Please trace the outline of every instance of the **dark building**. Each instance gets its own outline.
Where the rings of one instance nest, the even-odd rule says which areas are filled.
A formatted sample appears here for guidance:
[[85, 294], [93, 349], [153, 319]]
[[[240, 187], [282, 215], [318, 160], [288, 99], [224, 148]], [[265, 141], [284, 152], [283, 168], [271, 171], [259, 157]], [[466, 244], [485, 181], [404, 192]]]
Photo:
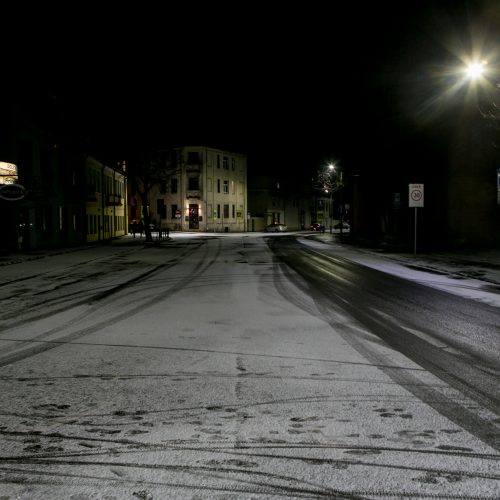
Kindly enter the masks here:
[[0, 126], [0, 205], [3, 227], [1, 233], [0, 251], [6, 252], [19, 251], [31, 251], [48, 248], [68, 247], [86, 244], [89, 227], [86, 169], [88, 156], [79, 132], [65, 106], [58, 98], [47, 92], [27, 92], [3, 96], [0, 103], [2, 120]]

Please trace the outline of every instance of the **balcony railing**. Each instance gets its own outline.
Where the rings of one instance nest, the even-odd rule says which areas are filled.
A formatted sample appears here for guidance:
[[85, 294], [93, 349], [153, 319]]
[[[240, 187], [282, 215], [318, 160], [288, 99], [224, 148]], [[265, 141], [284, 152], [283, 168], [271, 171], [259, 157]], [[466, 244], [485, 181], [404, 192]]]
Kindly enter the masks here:
[[191, 164], [187, 164], [186, 167], [186, 172], [189, 173], [195, 172], [198, 173], [201, 171], [201, 167], [202, 167], [201, 163], [193, 163]]
[[201, 190], [187, 190], [186, 194], [186, 198], [196, 198], [200, 199], [202, 197], [202, 193]]
[[106, 206], [119, 206], [123, 205], [123, 199], [120, 195], [112, 194], [108, 194], [106, 197]]
[[87, 202], [96, 202], [97, 200], [97, 190], [95, 185], [87, 185], [86, 188], [86, 198]]

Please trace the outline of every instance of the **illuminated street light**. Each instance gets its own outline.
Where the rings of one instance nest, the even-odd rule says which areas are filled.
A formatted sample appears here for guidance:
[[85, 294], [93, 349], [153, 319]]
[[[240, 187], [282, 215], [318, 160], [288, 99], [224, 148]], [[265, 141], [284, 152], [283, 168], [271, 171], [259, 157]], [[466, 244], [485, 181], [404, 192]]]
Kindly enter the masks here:
[[[492, 54], [486, 55], [481, 55], [477, 54], [473, 56], [460, 56], [461, 64], [455, 68], [452, 73], [455, 79], [455, 83], [451, 86], [446, 93], [449, 98], [454, 97], [460, 93], [463, 96], [465, 104], [471, 104], [484, 109], [485, 103], [497, 102], [498, 85], [500, 73], [498, 64]], [[479, 111], [484, 112], [484, 110]]]
[[479, 78], [482, 77], [486, 70], [486, 61], [478, 61], [476, 62], [472, 62], [467, 65], [466, 70], [466, 74], [469, 79], [474, 80]]

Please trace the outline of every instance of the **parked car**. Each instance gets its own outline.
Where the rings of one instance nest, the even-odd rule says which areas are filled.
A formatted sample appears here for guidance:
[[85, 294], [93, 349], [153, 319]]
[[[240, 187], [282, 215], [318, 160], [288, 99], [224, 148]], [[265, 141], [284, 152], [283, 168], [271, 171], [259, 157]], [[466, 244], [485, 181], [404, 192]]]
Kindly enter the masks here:
[[282, 232], [287, 231], [287, 227], [285, 224], [277, 223], [273, 223], [268, 225], [267, 225], [265, 229], [268, 232]]
[[350, 230], [350, 226], [349, 223], [345, 222], [339, 222], [333, 226], [334, 229], [339, 230], [342, 228], [343, 231], [348, 231]]
[[312, 223], [310, 226], [310, 230], [312, 231], [316, 231], [320, 232], [321, 230], [321, 224], [319, 223]]

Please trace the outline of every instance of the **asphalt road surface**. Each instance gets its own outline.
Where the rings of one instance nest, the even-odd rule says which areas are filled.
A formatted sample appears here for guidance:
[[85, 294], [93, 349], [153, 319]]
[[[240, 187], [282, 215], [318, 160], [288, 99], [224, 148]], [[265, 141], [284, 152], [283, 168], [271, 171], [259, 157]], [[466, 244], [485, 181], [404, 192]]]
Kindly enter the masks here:
[[313, 247], [292, 236], [248, 234], [211, 236], [179, 235], [160, 245], [108, 245], [5, 267], [0, 274], [0, 499], [115, 499], [454, 498], [500, 498], [499, 309], [376, 271], [339, 257], [332, 246]]

